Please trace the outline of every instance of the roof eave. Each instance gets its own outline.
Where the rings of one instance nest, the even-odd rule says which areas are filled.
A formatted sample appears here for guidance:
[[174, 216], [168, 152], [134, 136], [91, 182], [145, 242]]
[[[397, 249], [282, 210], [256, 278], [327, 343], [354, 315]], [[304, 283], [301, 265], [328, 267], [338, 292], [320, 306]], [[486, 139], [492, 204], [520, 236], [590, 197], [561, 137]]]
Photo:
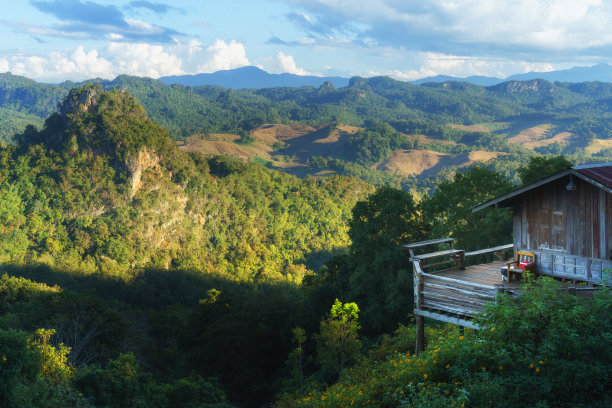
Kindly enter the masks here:
[[612, 188], [609, 187], [589, 177], [584, 175], [579, 172], [572, 169], [572, 174], [581, 179], [591, 184], [596, 186], [605, 191], [608, 193], [612, 194]]
[[527, 185], [508, 193], [490, 200], [474, 207], [472, 207], [472, 212], [475, 212], [493, 205], [496, 205], [500, 203], [516, 196], [550, 182], [561, 178], [570, 174], [575, 174], [575, 172], [570, 168], [554, 174], [550, 176], [533, 183]]

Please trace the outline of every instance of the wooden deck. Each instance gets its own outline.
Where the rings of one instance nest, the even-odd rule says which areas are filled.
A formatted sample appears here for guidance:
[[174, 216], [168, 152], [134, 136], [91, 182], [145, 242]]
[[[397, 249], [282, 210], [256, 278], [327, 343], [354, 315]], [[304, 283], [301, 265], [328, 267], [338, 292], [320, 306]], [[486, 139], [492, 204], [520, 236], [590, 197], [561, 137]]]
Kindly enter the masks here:
[[456, 324], [472, 328], [478, 328], [471, 320], [475, 314], [483, 311], [485, 304], [494, 301], [497, 295], [504, 290], [510, 292], [519, 288], [521, 282], [502, 282], [500, 268], [507, 263], [502, 261], [465, 267], [465, 269], [455, 268], [437, 272], [424, 272], [419, 261], [415, 259], [414, 263], [415, 281], [415, 314], [421, 316]]
[[498, 286], [510, 289], [515, 289], [519, 287], [521, 283], [519, 281], [503, 282], [501, 278], [501, 268], [506, 266], [509, 261], [499, 261], [476, 265], [471, 266], [467, 266], [465, 270], [455, 269], [445, 271], [437, 273], [433, 272], [431, 273], [440, 276], [472, 283], [476, 283], [493, 287]]
[[[470, 328], [480, 329], [473, 319], [476, 314], [484, 311], [484, 307], [487, 303], [494, 302], [503, 292], [517, 298], [520, 294], [522, 283], [520, 279], [512, 282], [502, 281], [501, 268], [507, 266], [509, 260], [502, 260], [469, 266], [465, 266], [466, 261], [475, 261], [485, 254], [494, 254], [500, 259], [506, 258], [508, 251], [513, 249], [512, 244], [471, 252], [464, 252], [456, 249], [438, 250], [425, 254], [415, 255], [415, 249], [428, 245], [432, 246], [449, 240], [448, 239], [434, 240], [405, 245], [410, 252], [414, 275], [414, 312], [416, 316], [417, 336], [416, 351], [422, 351], [424, 346], [424, 318], [429, 318]], [[576, 275], [571, 275], [569, 281], [566, 277], [552, 276], [563, 281], [561, 290], [582, 297], [591, 297], [596, 289], [592, 283], [582, 281], [582, 286], [577, 285]], [[435, 271], [443, 266], [448, 269]]]
[[[486, 303], [493, 302], [499, 294], [504, 293], [517, 297], [520, 293], [522, 281], [518, 280], [510, 282], [502, 281], [500, 270], [510, 261], [497, 261], [479, 265], [468, 266], [463, 270], [459, 268], [427, 273], [420, 268], [419, 262], [415, 260], [415, 314], [434, 319], [476, 329], [478, 328], [472, 321], [475, 314], [483, 311]], [[581, 297], [591, 297], [596, 289], [592, 287], [576, 287], [576, 282], [568, 280], [562, 283], [562, 291], [568, 292]]]

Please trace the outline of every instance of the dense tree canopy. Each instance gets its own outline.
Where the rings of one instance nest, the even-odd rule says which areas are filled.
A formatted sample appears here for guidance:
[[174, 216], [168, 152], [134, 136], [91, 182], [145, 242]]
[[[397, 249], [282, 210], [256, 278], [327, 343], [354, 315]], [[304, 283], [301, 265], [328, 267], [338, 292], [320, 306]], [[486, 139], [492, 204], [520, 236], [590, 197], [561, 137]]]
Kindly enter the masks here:
[[387, 187], [379, 189], [365, 201], [358, 202], [354, 207], [349, 232], [351, 243], [348, 262], [353, 271], [350, 275], [350, 298], [361, 306], [364, 329], [377, 332], [393, 330], [401, 322], [406, 321], [406, 311], [412, 307], [412, 272], [401, 244], [423, 240], [427, 235], [426, 226], [423, 222], [422, 215], [412, 196], [404, 191]]
[[487, 248], [512, 242], [512, 228], [510, 215], [507, 210], [487, 208], [474, 213], [471, 208], [512, 190], [512, 184], [500, 174], [482, 167], [474, 167], [464, 173], [456, 173], [452, 181], [442, 181], [436, 188], [435, 193], [423, 201], [423, 211], [434, 237], [451, 237], [456, 239], [456, 247], [467, 250], [474, 250]]
[[573, 163], [564, 156], [554, 156], [550, 157], [540, 156], [532, 157], [527, 165], [517, 170], [518, 174], [523, 185], [529, 184], [561, 171], [565, 170], [573, 166]]

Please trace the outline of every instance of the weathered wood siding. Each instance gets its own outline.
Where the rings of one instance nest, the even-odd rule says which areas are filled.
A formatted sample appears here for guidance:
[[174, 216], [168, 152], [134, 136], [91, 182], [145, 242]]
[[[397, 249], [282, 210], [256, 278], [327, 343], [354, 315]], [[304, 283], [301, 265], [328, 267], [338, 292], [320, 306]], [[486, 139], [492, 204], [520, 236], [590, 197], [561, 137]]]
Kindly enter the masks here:
[[526, 249], [537, 252], [536, 262], [540, 272], [555, 276], [587, 280], [596, 282], [601, 280], [601, 270], [612, 267], [612, 209], [612, 196], [599, 188], [578, 178], [574, 177], [577, 190], [569, 191], [565, 188], [570, 179], [564, 178], [532, 190], [516, 198], [513, 224], [515, 249]]

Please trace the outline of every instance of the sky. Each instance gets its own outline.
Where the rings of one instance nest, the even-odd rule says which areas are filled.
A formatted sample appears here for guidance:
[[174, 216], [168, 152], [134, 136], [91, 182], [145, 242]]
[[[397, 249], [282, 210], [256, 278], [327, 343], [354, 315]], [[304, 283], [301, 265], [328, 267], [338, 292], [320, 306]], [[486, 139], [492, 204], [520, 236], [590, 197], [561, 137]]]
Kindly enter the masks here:
[[206, 73], [252, 65], [271, 73], [346, 77], [387, 75], [400, 80], [411, 80], [437, 75], [461, 77], [479, 75], [503, 78], [514, 74], [536, 71], [542, 72], [612, 62], [612, 0], [186, 0], [182, 1], [56, 0], [0, 0], [0, 72], [9, 72], [45, 82], [78, 81], [91, 78], [111, 79], [121, 74], [153, 77]]

